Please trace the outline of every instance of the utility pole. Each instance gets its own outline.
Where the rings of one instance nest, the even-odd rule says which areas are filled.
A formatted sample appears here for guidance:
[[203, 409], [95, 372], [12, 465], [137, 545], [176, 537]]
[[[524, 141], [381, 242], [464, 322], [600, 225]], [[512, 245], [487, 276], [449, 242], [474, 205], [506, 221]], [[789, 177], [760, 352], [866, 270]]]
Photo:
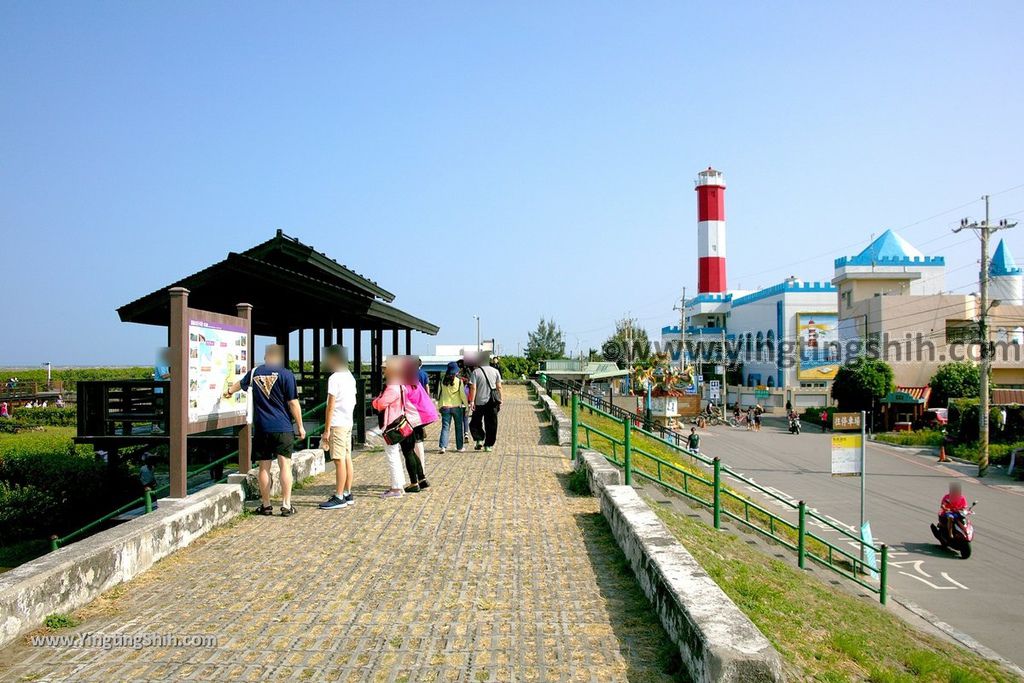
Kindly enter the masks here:
[[633, 320], [627, 312], [627, 316], [624, 321], [626, 328], [625, 332], [626, 342], [626, 358], [627, 370], [631, 377], [632, 366], [633, 344]]
[[986, 476], [989, 467], [989, 418], [991, 357], [992, 346], [989, 339], [988, 324], [988, 316], [991, 308], [999, 304], [996, 300], [990, 304], [988, 295], [989, 273], [988, 245], [991, 234], [1000, 230], [1016, 227], [1016, 222], [1011, 223], [1002, 218], [996, 226], [991, 225], [990, 214], [990, 195], [985, 195], [981, 198], [985, 203], [985, 218], [983, 223], [972, 222], [966, 218], [962, 219], [959, 227], [954, 229], [954, 234], [966, 229], [975, 230], [980, 237], [981, 247], [980, 274], [980, 292], [979, 337], [981, 361], [979, 399], [979, 464], [978, 477]]
[[476, 348], [478, 352], [482, 351], [481, 346], [480, 317], [480, 316], [474, 314], [474, 318], [476, 322]]
[[678, 306], [674, 306], [674, 310], [680, 311], [680, 375], [685, 371], [686, 349], [686, 324], [685, 315], [686, 293], [686, 288], [683, 286], [680, 302]]

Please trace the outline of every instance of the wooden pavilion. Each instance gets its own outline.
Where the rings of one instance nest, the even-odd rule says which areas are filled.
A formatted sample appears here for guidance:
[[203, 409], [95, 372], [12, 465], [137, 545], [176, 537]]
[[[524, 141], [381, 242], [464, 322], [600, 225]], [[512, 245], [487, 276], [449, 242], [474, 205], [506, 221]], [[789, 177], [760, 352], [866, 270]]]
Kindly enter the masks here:
[[[304, 411], [320, 404], [326, 397], [326, 375], [321, 365], [321, 348], [336, 343], [348, 346], [359, 391], [359, 406], [366, 406], [368, 396], [376, 395], [382, 387], [381, 367], [388, 335], [391, 354], [410, 353], [412, 331], [435, 335], [439, 327], [392, 306], [396, 295], [308, 245], [279, 231], [270, 239], [242, 252], [230, 252], [225, 259], [117, 308], [121, 321], [168, 327], [170, 318], [170, 288], [188, 288], [190, 307], [232, 315], [241, 301], [252, 305], [252, 335], [270, 337], [286, 348], [289, 360], [298, 362], [297, 380]], [[91, 382], [79, 384], [79, 441], [113, 448], [152, 441], [166, 417], [160, 410], [161, 386], [167, 383], [143, 382]], [[366, 409], [357, 410], [356, 441], [364, 441]], [[147, 421], [158, 426], [148, 434], [137, 433], [132, 424]], [[307, 332], [313, 340], [307, 349]]]

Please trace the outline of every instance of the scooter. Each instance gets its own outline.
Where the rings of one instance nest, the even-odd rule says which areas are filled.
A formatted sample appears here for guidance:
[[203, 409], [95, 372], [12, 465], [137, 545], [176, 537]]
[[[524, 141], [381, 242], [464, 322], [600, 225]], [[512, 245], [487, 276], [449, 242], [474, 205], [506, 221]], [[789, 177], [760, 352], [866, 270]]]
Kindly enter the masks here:
[[796, 416], [789, 419], [789, 431], [790, 433], [799, 435], [801, 431], [800, 417]]
[[959, 511], [947, 511], [941, 515], [939, 524], [931, 524], [931, 531], [943, 548], [958, 551], [962, 559], [968, 559], [972, 553], [971, 545], [974, 535], [974, 530], [970, 518], [973, 514], [973, 508], [978, 502], [974, 501], [968, 509]]

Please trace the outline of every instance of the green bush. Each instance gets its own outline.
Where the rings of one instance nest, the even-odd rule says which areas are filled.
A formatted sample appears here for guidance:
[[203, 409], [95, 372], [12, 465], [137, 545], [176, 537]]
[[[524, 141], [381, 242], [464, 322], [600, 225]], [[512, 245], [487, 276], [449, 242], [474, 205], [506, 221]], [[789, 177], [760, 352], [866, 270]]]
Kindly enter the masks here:
[[837, 410], [833, 407], [817, 407], [806, 407], [800, 417], [802, 422], [812, 424], [820, 427], [822, 423], [820, 417], [821, 412], [824, 410], [828, 413], [828, 424], [831, 425], [833, 417], [833, 415]]
[[12, 416], [10, 420], [16, 428], [20, 428], [40, 426], [75, 426], [77, 418], [76, 408], [72, 406], [59, 407], [55, 406], [49, 406], [44, 408], [19, 408]]
[[944, 444], [945, 437], [942, 431], [923, 429], [925, 430], [897, 432], [884, 432], [875, 435], [875, 439], [881, 442], [897, 445], [909, 446], [932, 447], [938, 447]]
[[[979, 427], [978, 423], [979, 401], [975, 399], [954, 399], [949, 402], [949, 419], [947, 431], [952, 438], [961, 443], [973, 442], [979, 440]], [[1017, 405], [990, 408], [990, 438], [991, 442], [1008, 443], [1024, 440], [1024, 406]], [[1001, 409], [1006, 411], [1006, 423], [1002, 425]]]
[[528, 358], [517, 356], [501, 356], [495, 360], [495, 366], [501, 373], [503, 379], [508, 380], [520, 379], [523, 375], [529, 377], [537, 373], [539, 368], [539, 364]]
[[0, 545], [6, 545], [40, 535], [40, 520], [46, 519], [56, 506], [56, 502], [50, 494], [33, 486], [24, 486], [0, 481]]
[[[1024, 440], [1012, 443], [989, 443], [989, 459], [991, 464], [1008, 464], [1011, 451], [1020, 450], [1019, 456], [1024, 458]], [[948, 448], [948, 454], [958, 458], [977, 462], [979, 458], [979, 446], [978, 441], [956, 444]]]
[[5, 545], [56, 534], [61, 535], [90, 522], [138, 495], [138, 483], [125, 465], [110, 466], [94, 457], [91, 448], [74, 446], [69, 437], [67, 428], [51, 428], [45, 431], [5, 435], [0, 441], [0, 524], [0, 543]]

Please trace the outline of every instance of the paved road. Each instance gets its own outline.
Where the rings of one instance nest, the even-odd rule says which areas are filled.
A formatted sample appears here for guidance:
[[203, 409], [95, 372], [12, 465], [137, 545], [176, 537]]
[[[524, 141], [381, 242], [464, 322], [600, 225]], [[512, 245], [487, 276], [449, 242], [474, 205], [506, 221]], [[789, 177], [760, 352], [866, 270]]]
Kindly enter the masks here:
[[[870, 445], [867, 454], [867, 514], [876, 540], [890, 545], [890, 586], [901, 596], [921, 606], [1016, 664], [1024, 665], [1024, 541], [1024, 484], [1002, 476], [987, 477], [984, 484], [973, 478], [977, 468], [958, 464], [936, 465], [936, 458], [886, 446]], [[708, 431], [701, 446], [705, 455], [718, 456], [733, 469], [793, 500], [803, 499], [821, 513], [843, 521], [853, 530], [859, 519], [859, 479], [830, 476], [830, 436], [811, 429], [796, 437], [784, 430], [781, 421], [768, 420], [760, 433], [720, 427]], [[974, 519], [976, 532], [973, 556], [966, 561], [940, 549], [928, 527], [935, 518], [939, 500], [953, 477], [961, 479], [967, 499], [979, 501]]]
[[506, 387], [499, 446], [494, 453], [430, 454], [426, 463], [431, 489], [396, 500], [380, 500], [387, 477], [382, 453], [367, 452], [355, 456], [357, 506], [325, 512], [314, 508], [333, 488], [333, 469], [296, 493], [296, 517], [252, 517], [213, 533], [81, 610], [82, 625], [58, 633], [136, 636], [143, 634], [214, 635], [216, 644], [199, 647], [34, 647], [24, 642], [0, 651], [0, 681], [95, 681], [375, 681], [570, 682], [641, 681], [651, 683], [675, 680], [661, 670], [659, 653], [670, 644], [654, 612], [628, 570], [593, 497], [568, 496], [563, 485], [571, 466], [562, 449], [552, 443], [523, 387]]

